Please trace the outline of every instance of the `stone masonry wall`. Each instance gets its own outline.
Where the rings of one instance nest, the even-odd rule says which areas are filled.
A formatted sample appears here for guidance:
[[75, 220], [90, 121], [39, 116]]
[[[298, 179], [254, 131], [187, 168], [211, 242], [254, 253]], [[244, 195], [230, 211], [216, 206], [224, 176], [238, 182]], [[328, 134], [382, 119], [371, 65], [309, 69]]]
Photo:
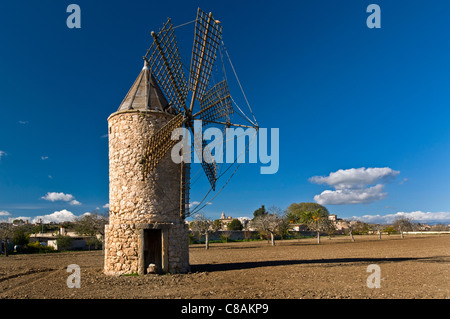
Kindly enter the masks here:
[[141, 162], [145, 144], [153, 134], [171, 119], [173, 115], [155, 111], [123, 111], [114, 113], [108, 118], [109, 138], [109, 178], [110, 182], [109, 197], [110, 212], [109, 223], [105, 230], [105, 262], [104, 273], [114, 275], [144, 272], [142, 243], [143, 229], [148, 228], [164, 228], [167, 235], [166, 247], [168, 258], [168, 271], [173, 273], [189, 271], [188, 236], [188, 229], [180, 215], [180, 165], [172, 162], [169, 151], [148, 178], [143, 176]]

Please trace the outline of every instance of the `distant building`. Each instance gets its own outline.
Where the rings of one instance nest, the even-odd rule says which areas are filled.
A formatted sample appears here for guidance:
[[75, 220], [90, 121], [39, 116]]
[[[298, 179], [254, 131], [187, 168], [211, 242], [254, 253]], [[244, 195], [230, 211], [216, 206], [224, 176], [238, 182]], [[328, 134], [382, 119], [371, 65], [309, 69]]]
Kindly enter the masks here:
[[[35, 242], [37, 241], [46, 246], [50, 246], [58, 250], [57, 239], [58, 235], [72, 237], [72, 243], [69, 249], [80, 250], [85, 250], [89, 248], [86, 242], [95, 237], [93, 236], [81, 236], [74, 232], [67, 232], [65, 228], [61, 226], [59, 230], [55, 232], [51, 233], [46, 233], [30, 234], [30, 242]], [[96, 239], [101, 240], [101, 238], [98, 234]]]
[[[340, 231], [349, 228], [348, 222], [340, 218], [338, 218], [336, 214], [331, 214], [328, 216], [328, 220], [332, 221], [334, 223], [336, 230]], [[294, 231], [308, 231], [307, 225], [295, 223], [291, 223], [293, 224], [290, 224], [290, 229]]]
[[349, 227], [348, 222], [340, 218], [338, 218], [336, 214], [330, 214], [328, 217], [329, 220], [333, 221], [335, 226], [336, 230], [341, 230], [350, 228]]
[[234, 220], [239, 220], [241, 223], [244, 229], [247, 228], [248, 224], [251, 219], [247, 217], [242, 217], [234, 218], [230, 216], [226, 216], [224, 212], [223, 211], [219, 220], [221, 224], [221, 229], [223, 230], [227, 230], [227, 228], [228, 224], [232, 222]]
[[227, 217], [223, 211], [220, 218], [221, 219], [219, 219], [221, 223], [221, 229], [227, 229], [228, 224], [232, 222], [234, 218], [233, 218], [230, 216]]

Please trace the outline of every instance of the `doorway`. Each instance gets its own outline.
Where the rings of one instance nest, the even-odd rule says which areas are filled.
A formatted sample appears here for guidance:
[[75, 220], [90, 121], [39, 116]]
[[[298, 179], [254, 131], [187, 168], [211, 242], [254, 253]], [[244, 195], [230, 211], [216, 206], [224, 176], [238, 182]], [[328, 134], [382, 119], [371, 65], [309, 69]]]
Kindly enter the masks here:
[[[155, 272], [157, 273], [162, 271], [162, 234], [161, 229], [145, 229], [144, 232], [144, 273]], [[148, 267], [153, 264], [155, 266]]]

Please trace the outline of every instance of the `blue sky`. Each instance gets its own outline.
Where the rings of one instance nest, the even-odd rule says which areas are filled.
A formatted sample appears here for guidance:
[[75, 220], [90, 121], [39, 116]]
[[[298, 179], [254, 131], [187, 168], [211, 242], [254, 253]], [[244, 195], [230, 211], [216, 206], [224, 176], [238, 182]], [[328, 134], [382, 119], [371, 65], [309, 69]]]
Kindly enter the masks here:
[[[108, 201], [108, 170], [107, 117], [117, 109], [142, 67], [142, 58], [151, 43], [150, 31], [159, 29], [169, 16], [175, 26], [195, 19], [197, 7], [212, 13], [223, 25], [223, 39], [260, 127], [280, 129], [280, 168], [274, 175], [260, 175], [260, 164], [243, 164], [227, 186], [203, 212], [216, 219], [223, 212], [234, 217], [249, 216], [261, 205], [285, 208], [293, 202], [318, 201], [340, 217], [364, 216], [371, 221], [405, 212], [423, 221], [433, 219], [450, 221], [450, 110], [450, 31], [447, 24], [450, 2], [406, 1], [340, 1], [324, 0], [292, 1], [111, 1], [104, 3], [83, 0], [47, 1], [11, 1], [3, 3], [0, 13], [0, 111], [0, 218], [47, 216], [59, 211], [59, 216], [79, 215], [104, 206]], [[190, 59], [193, 24], [175, 29], [185, 58]], [[368, 29], [366, 7], [373, 2], [381, 7], [381, 29]], [[73, 2], [81, 7], [81, 29], [68, 29], [66, 8]], [[192, 202], [200, 201], [209, 187], [205, 177], [192, 187]], [[236, 85], [230, 84], [231, 94], [239, 98], [240, 91]]]

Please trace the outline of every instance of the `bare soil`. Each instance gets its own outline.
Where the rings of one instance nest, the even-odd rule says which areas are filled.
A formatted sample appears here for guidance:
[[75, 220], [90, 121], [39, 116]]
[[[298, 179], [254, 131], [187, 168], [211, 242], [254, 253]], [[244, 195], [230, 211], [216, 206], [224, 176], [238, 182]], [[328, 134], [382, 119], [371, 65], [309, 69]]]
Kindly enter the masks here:
[[[45, 298], [49, 299], [94, 298], [98, 299], [125, 298], [212, 298], [216, 299], [255, 298], [274, 299], [297, 298], [450, 298], [450, 236], [408, 236], [402, 240], [399, 236], [391, 235], [378, 240], [378, 236], [356, 236], [353, 243], [346, 237], [322, 238], [321, 245], [316, 244], [316, 239], [279, 240], [274, 248], [266, 242], [245, 242], [210, 245], [210, 249], [206, 251], [203, 245], [190, 246], [191, 273], [136, 276], [107, 276], [102, 273], [104, 256], [101, 251], [22, 255], [0, 257], [0, 298]], [[71, 264], [78, 264], [81, 269], [81, 288], [68, 288], [66, 282], [69, 274], [66, 267]], [[366, 282], [370, 274], [366, 268], [371, 264], [377, 264], [381, 270], [381, 288], [368, 288]]]

